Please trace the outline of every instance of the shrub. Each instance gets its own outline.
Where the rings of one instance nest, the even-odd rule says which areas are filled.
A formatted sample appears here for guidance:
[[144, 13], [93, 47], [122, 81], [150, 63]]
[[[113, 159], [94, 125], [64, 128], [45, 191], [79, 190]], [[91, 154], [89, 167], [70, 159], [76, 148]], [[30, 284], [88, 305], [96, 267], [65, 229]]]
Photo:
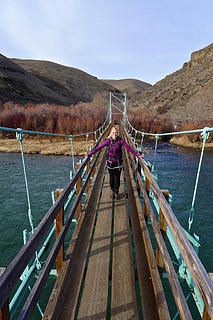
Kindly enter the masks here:
[[[174, 131], [174, 127], [169, 117], [166, 117], [156, 112], [152, 112], [147, 110], [142, 109], [140, 109], [135, 111], [132, 110], [128, 113], [128, 117], [130, 122], [133, 127], [142, 132], [151, 133], [156, 134], [172, 132]], [[169, 139], [169, 136], [166, 136], [162, 139], [166, 140]]]
[[28, 104], [24, 106], [7, 102], [1, 106], [0, 121], [0, 126], [12, 128], [17, 128], [19, 127], [25, 130], [45, 132], [70, 135], [72, 134], [83, 133], [96, 130], [104, 123], [107, 113], [106, 108], [98, 106], [92, 103], [84, 104], [83, 103], [75, 106], [63, 106], [43, 104], [38, 105]]

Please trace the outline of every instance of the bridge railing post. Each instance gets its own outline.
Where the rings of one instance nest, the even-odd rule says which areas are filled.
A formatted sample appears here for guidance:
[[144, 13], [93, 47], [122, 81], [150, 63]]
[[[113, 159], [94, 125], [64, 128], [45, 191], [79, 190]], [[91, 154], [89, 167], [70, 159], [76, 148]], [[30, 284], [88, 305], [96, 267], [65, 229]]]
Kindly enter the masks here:
[[137, 172], [135, 164], [136, 162], [136, 156], [133, 156], [134, 161], [133, 159], [132, 161], [133, 169], [133, 174], [135, 180], [136, 178], [136, 176]]
[[[145, 189], [148, 196], [149, 196], [150, 190], [150, 183], [148, 178], [146, 174], [145, 181]], [[147, 221], [148, 217], [148, 212], [145, 202], [144, 204], [143, 213]], [[151, 170], [151, 166], [149, 163], [147, 166], [149, 170], [150, 172]]]
[[211, 320], [211, 319], [207, 311], [205, 305], [204, 308], [202, 320]]
[[[56, 239], [57, 239], [64, 224], [64, 208], [62, 207], [58, 214], [56, 218]], [[56, 268], [57, 274], [59, 274], [62, 267], [62, 266], [64, 259], [64, 243], [63, 243], [60, 249], [56, 259]], [[63, 189], [56, 189], [55, 194], [55, 199], [57, 200], [63, 191]]]
[[[0, 308], [0, 320], [9, 320], [10, 318], [9, 303], [9, 299], [7, 299], [3, 307], [2, 308], [1, 310]], [[5, 270], [5, 268], [1, 267], [0, 270], [0, 276], [2, 275]]]
[[[86, 177], [88, 175], [90, 168], [90, 161], [87, 162], [86, 173]], [[90, 186], [90, 180], [89, 178], [86, 188], [86, 193], [88, 194]]]
[[[165, 242], [166, 237], [166, 233], [167, 225], [166, 220], [160, 207], [159, 212], [159, 219], [158, 223], [162, 236]], [[164, 265], [163, 257], [161, 253], [158, 245], [157, 244], [156, 255], [156, 264], [157, 264], [160, 276], [162, 277], [163, 273], [163, 269]], [[169, 201], [169, 191], [167, 190], [161, 190], [167, 201], [168, 203]]]
[[[137, 191], [140, 196], [140, 187], [138, 179], [137, 180]], [[141, 165], [139, 160], [138, 162], [138, 171], [140, 175], [141, 173]], [[137, 174], [136, 175], [137, 177]]]
[[99, 163], [101, 152], [98, 158], [97, 159], [96, 166], [98, 169]]
[[[76, 183], [76, 198], [81, 189], [81, 177], [80, 175]], [[78, 221], [80, 216], [81, 210], [81, 201], [80, 201], [77, 207], [76, 212], [76, 220]], [[77, 172], [80, 166], [80, 163], [77, 163], [76, 166], [76, 170]]]
[[[95, 165], [92, 172], [92, 178], [94, 178], [95, 172]], [[95, 160], [96, 155], [94, 153], [93, 155], [93, 163]]]

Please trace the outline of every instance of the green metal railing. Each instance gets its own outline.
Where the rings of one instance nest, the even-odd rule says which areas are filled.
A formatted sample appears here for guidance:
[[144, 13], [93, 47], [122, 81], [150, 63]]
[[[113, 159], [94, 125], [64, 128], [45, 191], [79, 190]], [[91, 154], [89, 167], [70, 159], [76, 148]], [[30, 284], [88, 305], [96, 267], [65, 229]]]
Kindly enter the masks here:
[[[153, 161], [151, 165], [151, 172], [152, 176], [156, 179], [155, 165], [157, 160], [157, 148], [160, 137], [167, 136], [187, 134], [200, 133], [202, 138], [202, 147], [197, 171], [195, 184], [194, 188], [192, 201], [188, 219], [188, 232], [182, 228], [184, 232], [188, 239], [192, 244], [196, 253], [198, 254], [198, 250], [200, 246], [199, 240], [199, 236], [194, 233], [192, 236], [190, 233], [191, 228], [194, 218], [195, 211], [194, 209], [195, 201], [198, 187], [198, 183], [201, 171], [201, 167], [205, 148], [206, 142], [210, 134], [213, 130], [213, 128], [206, 127], [202, 129], [183, 131], [167, 133], [159, 134], [155, 134], [143, 132], [136, 130], [130, 123], [127, 118], [126, 127], [127, 131], [130, 135], [131, 140], [135, 149], [139, 146], [136, 142], [136, 136], [139, 140], [141, 134], [141, 142], [140, 146], [142, 151], [142, 147], [144, 140], [144, 136], [150, 136], [155, 138], [155, 145], [154, 150]], [[169, 227], [167, 225], [167, 237], [170, 243], [174, 253], [177, 259], [179, 268], [178, 271], [179, 277], [185, 280], [194, 299], [201, 316], [203, 315], [204, 310], [204, 306], [202, 298], [199, 291], [194, 282], [191, 274], [187, 266], [181, 253], [177, 243]], [[154, 193], [151, 188], [149, 192], [149, 197], [152, 201], [158, 213], [159, 213], [159, 205]], [[141, 177], [145, 178], [145, 174], [142, 168], [141, 171]], [[177, 313], [173, 320], [179, 315]]]
[[[97, 145], [106, 130], [108, 124], [109, 112], [104, 123], [101, 127], [94, 131], [81, 134], [72, 135], [58, 134], [49, 133], [34, 131], [24, 130], [20, 128], [14, 129], [15, 128], [0, 127], [0, 131], [12, 132], [16, 134], [16, 137], [20, 144], [21, 158], [22, 159], [23, 171], [27, 199], [28, 211], [28, 217], [31, 231], [23, 230], [24, 245], [26, 245], [28, 238], [32, 236], [35, 233], [36, 229], [33, 223], [33, 216], [31, 208], [30, 193], [26, 166], [24, 154], [23, 143], [25, 134], [34, 135], [38, 135], [52, 137], [68, 138], [71, 143], [71, 148], [72, 170], [70, 173], [71, 184], [72, 186], [71, 190], [64, 204], [65, 213], [70, 203], [74, 198], [76, 190], [76, 186], [74, 182], [76, 178], [76, 170], [75, 166], [74, 153], [73, 143], [74, 139], [85, 136], [85, 140], [86, 144], [85, 148], [88, 153], [89, 147], [88, 148], [89, 143], [88, 139], [90, 135], [94, 135], [95, 143]], [[27, 287], [31, 291], [29, 284], [31, 279], [37, 271], [41, 270], [41, 265], [40, 260], [46, 249], [48, 247], [52, 237], [55, 232], [56, 227], [55, 222], [51, 229], [39, 251], [35, 250], [35, 259], [30, 265], [26, 265], [25, 269], [20, 276], [21, 281], [22, 281], [11, 301], [9, 306], [10, 310], [10, 315], [11, 319], [13, 318], [22, 298], [25, 293]], [[83, 172], [81, 168], [77, 172], [82, 171], [82, 180], [86, 181], [86, 173], [85, 162], [84, 165]], [[55, 205], [54, 193], [52, 191], [53, 205]], [[38, 303], [38, 306], [39, 311], [42, 316], [42, 311]], [[56, 271], [52, 270], [50, 273], [56, 275]], [[0, 289], [1, 297], [3, 292]], [[73, 222], [76, 219], [72, 219]]]
[[[90, 160], [89, 158], [84, 159], [84, 160], [78, 169], [74, 174], [72, 179], [67, 185], [58, 199], [54, 203], [37, 228], [34, 229], [32, 217], [30, 217], [31, 228], [32, 226], [30, 241], [27, 241], [18, 254], [3, 273], [0, 279], [0, 309], [2, 308], [19, 279], [22, 279], [22, 283], [17, 290], [10, 304], [11, 318], [13, 317], [20, 301], [19, 300], [28, 287], [30, 293], [26, 302], [19, 316], [19, 319], [24, 319], [28, 318], [35, 308], [36, 304], [42, 316], [42, 311], [40, 307], [37, 303], [43, 287], [47, 279], [59, 251], [71, 224], [75, 216], [76, 209], [81, 201], [85, 189], [88, 182], [91, 178], [93, 172], [100, 152], [90, 166], [90, 169], [84, 180], [83, 184], [80, 191], [76, 197], [67, 216], [65, 223], [49, 254], [43, 267], [40, 266], [39, 276], [32, 289], [29, 285], [29, 278], [35, 274], [35, 270], [38, 269], [38, 263], [48, 244], [55, 230], [54, 220], [62, 207], [66, 207], [71, 193], [75, 187], [77, 180], [83, 176], [85, 171], [85, 168]], [[107, 125], [104, 130], [102, 127], [102, 133], [98, 139], [96, 139], [96, 143], [94, 147], [98, 145], [110, 126]], [[22, 130], [18, 129], [11, 129], [10, 132], [18, 132], [19, 135]], [[31, 264], [31, 262], [36, 252], [36, 258]], [[37, 250], [41, 245], [41, 249], [37, 252]], [[25, 166], [24, 161], [23, 164]], [[29, 196], [28, 199], [30, 201]]]

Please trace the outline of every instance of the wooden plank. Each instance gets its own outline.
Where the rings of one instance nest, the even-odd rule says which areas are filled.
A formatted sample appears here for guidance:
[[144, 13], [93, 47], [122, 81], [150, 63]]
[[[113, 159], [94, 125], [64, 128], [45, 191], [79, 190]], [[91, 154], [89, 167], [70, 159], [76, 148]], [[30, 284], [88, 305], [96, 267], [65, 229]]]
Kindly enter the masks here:
[[142, 306], [143, 318], [147, 320], [152, 320], [159, 319], [158, 317], [157, 310], [153, 288], [147, 259], [146, 255], [144, 242], [141, 233], [140, 223], [139, 222], [137, 209], [135, 201], [135, 196], [134, 191], [132, 187], [130, 175], [128, 168], [129, 164], [126, 163], [126, 156], [125, 159], [124, 164], [126, 183], [127, 187], [129, 207], [133, 234], [135, 250], [139, 284], [140, 288], [141, 302]]
[[[170, 258], [166, 247], [161, 233], [151, 206], [147, 192], [145, 188], [142, 183], [139, 173], [137, 175], [141, 190], [143, 194], [144, 200], [144, 204], [146, 204], [147, 209], [147, 213], [151, 220], [156, 239], [160, 250], [162, 254], [165, 265], [170, 283], [176, 303], [178, 309], [182, 319], [192, 319], [189, 309], [186, 302], [175, 271]], [[169, 319], [169, 314], [159, 275], [157, 271], [157, 267], [154, 258], [154, 254], [151, 246], [151, 242], [148, 233], [144, 219], [140, 216], [141, 229], [143, 234], [144, 242], [147, 256], [155, 294], [156, 301], [158, 309], [159, 318], [164, 320], [165, 319]], [[133, 186], [135, 183], [131, 172], [130, 173]], [[140, 202], [136, 201], [138, 208], [140, 207]], [[135, 199], [137, 200], [137, 194], [135, 191]], [[136, 184], [134, 188], [136, 189]]]
[[123, 172], [121, 175], [120, 193], [121, 197], [119, 201], [115, 201], [114, 212], [114, 223], [113, 246], [112, 278], [111, 312], [111, 319], [119, 319], [123, 320], [128, 319], [138, 319], [138, 313], [136, 296], [135, 287], [135, 282], [133, 260], [131, 252], [130, 236], [129, 223], [128, 215], [126, 205], [126, 199], [124, 189], [124, 185]]
[[112, 206], [111, 191], [109, 183], [109, 174], [105, 175], [105, 180], [103, 188], [101, 201], [98, 213], [98, 215], [90, 256], [88, 267], [86, 275], [83, 293], [81, 301], [78, 315], [78, 319], [106, 319], [107, 309], [108, 290], [109, 272], [110, 248], [111, 239], [112, 217]]
[[[162, 320], [170, 319], [169, 311], [168, 308], [163, 288], [158, 270], [155, 260], [155, 258], [151, 242], [144, 215], [142, 214], [142, 210], [140, 200], [138, 196], [137, 188], [132, 172], [129, 170], [130, 177], [137, 209], [140, 227], [141, 229], [141, 235], [143, 239], [149, 270], [152, 281], [154, 296], [153, 298], [155, 302], [156, 306], [155, 306], [157, 313], [158, 314], [154, 316]], [[148, 207], [147, 208], [147, 212], [149, 212]], [[128, 164], [128, 157], [127, 159], [126, 158]], [[147, 193], [146, 196], [148, 197]]]
[[[203, 313], [202, 320], [211, 320], [211, 319], [206, 309], [205, 305], [204, 304], [204, 309]], [[213, 273], [209, 273], [209, 276], [212, 281], [213, 281]]]
[[165, 267], [168, 277], [173, 296], [177, 306], [178, 311], [181, 316], [181, 319], [186, 320], [192, 319], [191, 314], [186, 301], [181, 287], [175, 270], [168, 251], [163, 238], [157, 222], [157, 220], [151, 206], [148, 196], [140, 178], [138, 174], [138, 177], [144, 199], [144, 202], [146, 202], [148, 212], [152, 225], [156, 240], [157, 240], [157, 244], [162, 255]]
[[9, 303], [9, 299], [7, 300], [6, 301], [3, 307], [2, 308], [1, 310], [0, 308], [0, 320], [9, 320], [10, 318]]
[[207, 311], [205, 306], [204, 305], [203, 317], [202, 315], [202, 320], [212, 320], [212, 317], [211, 319]]
[[94, 182], [90, 189], [88, 196], [89, 200], [84, 212], [82, 212], [69, 246], [67, 252], [63, 266], [58, 278], [57, 279], [50, 298], [44, 315], [44, 319], [74, 319], [81, 286], [85, 270], [86, 260], [88, 253], [93, 228], [98, 204], [98, 200], [101, 192], [101, 187], [105, 170], [105, 160], [103, 160], [100, 169], [94, 177]]
[[[9, 303], [9, 299], [7, 299], [5, 303], [1, 309], [0, 310], [0, 320], [9, 320], [10, 318]], [[0, 277], [6, 269], [7, 268], [1, 267], [0, 268]]]

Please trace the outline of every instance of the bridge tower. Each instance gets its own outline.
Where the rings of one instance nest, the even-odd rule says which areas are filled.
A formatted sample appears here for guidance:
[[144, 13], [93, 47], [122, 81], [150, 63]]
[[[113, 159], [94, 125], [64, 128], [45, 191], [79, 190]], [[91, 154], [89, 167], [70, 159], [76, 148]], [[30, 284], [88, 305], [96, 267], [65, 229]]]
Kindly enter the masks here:
[[[126, 93], [114, 93], [110, 92], [109, 112], [109, 121], [111, 124], [112, 120], [112, 115], [115, 114], [121, 114], [123, 115], [122, 120], [125, 125], [127, 116], [126, 99]], [[114, 112], [117, 111], [119, 112]]]

